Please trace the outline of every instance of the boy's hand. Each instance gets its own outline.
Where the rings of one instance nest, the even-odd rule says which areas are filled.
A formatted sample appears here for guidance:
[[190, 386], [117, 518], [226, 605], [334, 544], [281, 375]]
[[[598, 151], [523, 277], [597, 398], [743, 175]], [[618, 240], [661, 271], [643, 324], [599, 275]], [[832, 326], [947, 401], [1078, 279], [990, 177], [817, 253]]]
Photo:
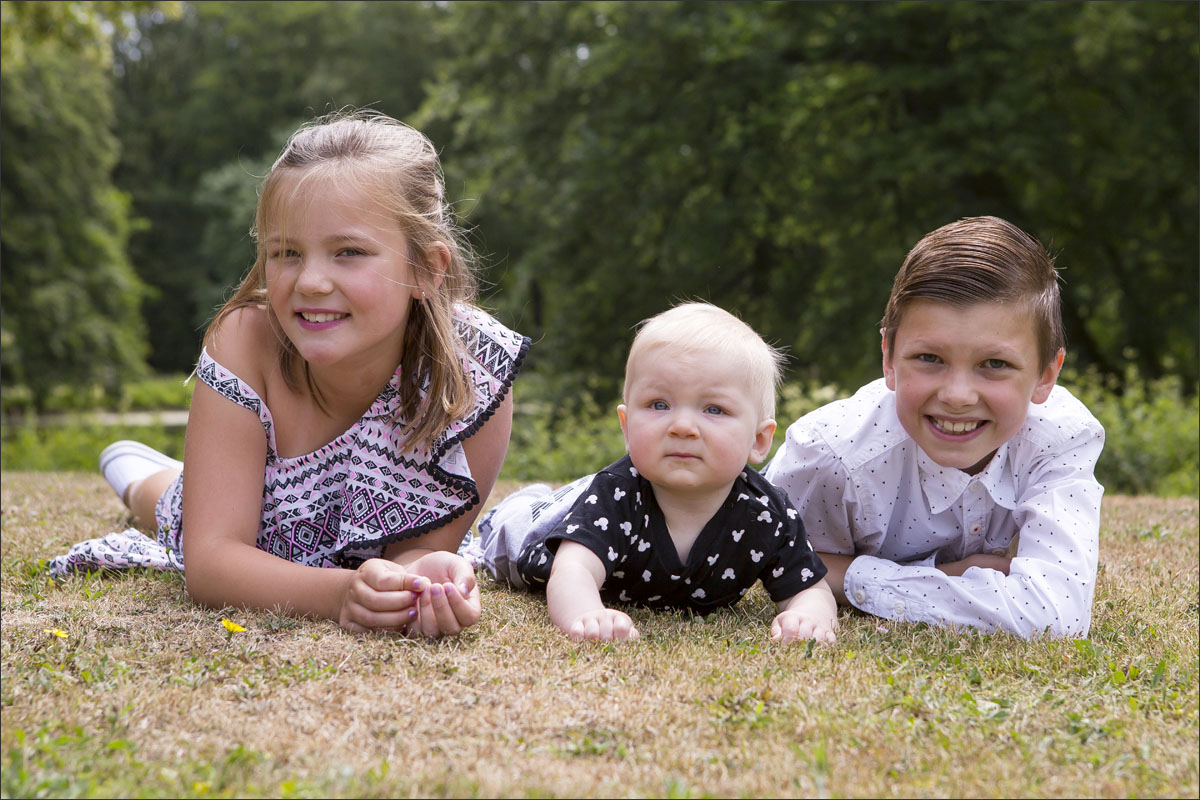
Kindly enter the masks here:
[[632, 641], [640, 636], [629, 615], [614, 609], [602, 608], [583, 613], [572, 622], [567, 631], [568, 637], [575, 641], [589, 640], [602, 641]]
[[782, 612], [776, 616], [771, 625], [770, 640], [784, 643], [811, 640], [831, 645], [836, 643], [837, 616], [807, 613], [802, 610], [791, 609]]
[[1004, 555], [996, 555], [981, 553], [969, 556], [959, 561], [936, 564], [937, 568], [948, 575], [957, 577], [963, 575], [968, 568], [977, 567], [996, 570], [1008, 576], [1012, 559]]

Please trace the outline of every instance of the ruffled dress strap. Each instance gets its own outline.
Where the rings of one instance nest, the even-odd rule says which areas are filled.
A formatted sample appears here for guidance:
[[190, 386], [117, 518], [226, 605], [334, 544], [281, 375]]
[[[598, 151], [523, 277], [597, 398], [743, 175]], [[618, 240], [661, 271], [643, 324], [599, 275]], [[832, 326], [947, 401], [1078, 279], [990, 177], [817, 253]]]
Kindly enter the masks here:
[[267, 438], [267, 464], [274, 463], [277, 459], [273, 420], [270, 410], [262, 399], [252, 387], [216, 361], [203, 348], [196, 369], [197, 377], [216, 392], [232, 402], [254, 412], [259, 418]]

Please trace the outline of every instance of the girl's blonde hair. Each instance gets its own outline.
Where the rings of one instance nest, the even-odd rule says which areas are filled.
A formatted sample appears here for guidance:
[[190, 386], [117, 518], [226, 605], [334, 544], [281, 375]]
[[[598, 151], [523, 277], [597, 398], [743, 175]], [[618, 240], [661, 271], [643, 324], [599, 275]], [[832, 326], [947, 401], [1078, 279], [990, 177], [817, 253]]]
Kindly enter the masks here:
[[[475, 303], [476, 283], [471, 264], [471, 253], [445, 199], [444, 180], [440, 161], [431, 141], [414, 128], [376, 111], [340, 111], [314, 119], [291, 136], [261, 185], [252, 235], [256, 244], [256, 259], [251, 269], [211, 323], [203, 341], [206, 346], [221, 319], [238, 308], [264, 305], [278, 340], [280, 369], [287, 384], [294, 391], [305, 385], [323, 411], [325, 405], [308, 366], [285, 335], [267, 300], [265, 231], [284, 231], [288, 208], [312, 182], [336, 177], [337, 184], [351, 181], [384, 209], [406, 235], [409, 261], [423, 300], [413, 302], [406, 325], [401, 369], [400, 406], [396, 423], [403, 424], [404, 450], [419, 446], [429, 449], [447, 425], [466, 416], [474, 407], [474, 391], [462, 360], [464, 348], [453, 324], [454, 305]], [[438, 284], [442, 247], [450, 254], [444, 274]]]
[[779, 350], [766, 342], [747, 324], [729, 312], [705, 302], [686, 302], [641, 322], [627, 357], [625, 380], [626, 392], [630, 385], [636, 360], [643, 354], [659, 348], [671, 348], [678, 351], [701, 353], [717, 357], [730, 357], [743, 367], [746, 385], [757, 399], [762, 420], [774, 418], [776, 392], [781, 381], [784, 356]]

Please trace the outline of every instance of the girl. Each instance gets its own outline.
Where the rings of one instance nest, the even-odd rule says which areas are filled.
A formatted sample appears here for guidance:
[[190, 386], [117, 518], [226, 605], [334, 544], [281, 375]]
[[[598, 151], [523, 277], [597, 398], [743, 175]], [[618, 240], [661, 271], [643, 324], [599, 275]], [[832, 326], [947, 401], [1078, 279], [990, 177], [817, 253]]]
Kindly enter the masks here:
[[318, 118], [294, 134], [262, 184], [255, 222], [256, 259], [253, 268], [210, 325], [199, 360], [182, 465], [138, 443], [118, 442], [101, 454], [101, 470], [140, 525], [156, 524], [157, 543], [132, 529], [78, 545], [49, 565], [55, 576], [77, 569], [141, 566], [184, 569], [189, 596], [204, 605], [279, 608], [298, 615], [328, 617], [353, 632], [379, 630], [429, 636], [455, 634], [477, 621], [482, 610], [472, 567], [454, 552], [493, 485], [507, 449], [513, 411], [509, 387], [530, 342], [473, 306], [475, 284], [447, 205], [439, 161], [431, 142], [417, 131], [380, 113], [360, 112]]

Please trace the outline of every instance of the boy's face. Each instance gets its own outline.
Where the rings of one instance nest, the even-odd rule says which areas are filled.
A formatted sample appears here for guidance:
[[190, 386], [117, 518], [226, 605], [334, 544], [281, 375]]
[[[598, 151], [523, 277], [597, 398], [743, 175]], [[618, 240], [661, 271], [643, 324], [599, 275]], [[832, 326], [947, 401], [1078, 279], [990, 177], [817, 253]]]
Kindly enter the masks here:
[[744, 371], [734, 359], [659, 347], [640, 354], [634, 364], [626, 391], [627, 403], [617, 407], [626, 444], [634, 465], [658, 490], [688, 493], [726, 492], [748, 462], [761, 462], [769, 450], [776, 421], [762, 418], [759, 399], [749, 387]]
[[1030, 403], [1045, 403], [1062, 366], [1063, 350], [1046, 369], [1039, 369], [1037, 339], [1031, 314], [1003, 304], [985, 302], [962, 308], [930, 300], [915, 300], [905, 308], [896, 332], [892, 356], [888, 354], [888, 341], [883, 342], [883, 367], [887, 386], [896, 393], [897, 412], [902, 425], [929, 457], [941, 466], [956, 468], [973, 475], [983, 470], [997, 449], [1016, 434], [1025, 421]]

